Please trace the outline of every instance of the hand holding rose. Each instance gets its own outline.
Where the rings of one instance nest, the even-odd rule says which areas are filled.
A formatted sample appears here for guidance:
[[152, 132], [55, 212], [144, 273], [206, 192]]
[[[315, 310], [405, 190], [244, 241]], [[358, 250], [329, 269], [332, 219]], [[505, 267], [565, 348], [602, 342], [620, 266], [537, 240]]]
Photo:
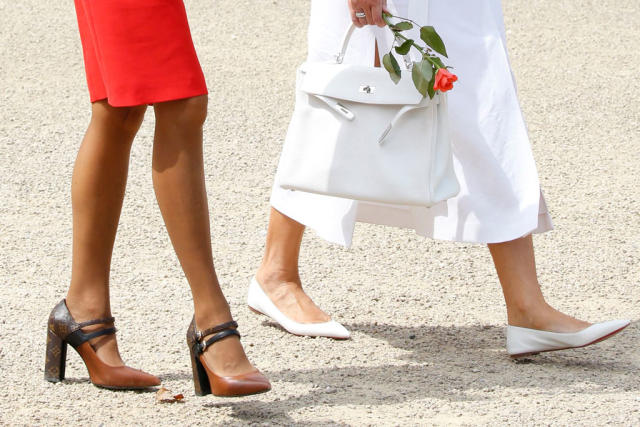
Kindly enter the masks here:
[[[387, 0], [349, 0], [349, 7], [353, 23], [358, 27], [362, 27], [368, 25], [376, 25], [383, 28], [386, 24], [382, 16], [382, 12], [388, 12], [387, 7]], [[358, 17], [358, 14], [364, 14], [364, 17]]]

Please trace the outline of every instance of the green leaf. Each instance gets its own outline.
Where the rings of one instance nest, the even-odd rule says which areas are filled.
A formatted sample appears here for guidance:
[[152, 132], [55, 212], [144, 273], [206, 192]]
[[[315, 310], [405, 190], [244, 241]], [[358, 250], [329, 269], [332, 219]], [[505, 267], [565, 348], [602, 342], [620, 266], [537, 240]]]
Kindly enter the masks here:
[[398, 54], [403, 55], [407, 55], [409, 52], [414, 42], [413, 40], [407, 40], [399, 46], [395, 48], [395, 50]]
[[434, 85], [435, 83], [436, 73], [434, 72], [432, 77], [428, 84], [427, 88], [428, 94], [431, 100], [435, 95]]
[[429, 81], [433, 78], [433, 71], [432, 64], [425, 60], [420, 61], [422, 62], [414, 62], [412, 70], [412, 77], [415, 87], [425, 98], [428, 94]]
[[430, 59], [435, 62], [437, 63], [440, 68], [447, 68], [440, 58], [435, 56], [431, 56]]
[[390, 14], [385, 12], [383, 12], [382, 16], [384, 20], [388, 26], [392, 26], [394, 24], [391, 22], [391, 18], [394, 17]]
[[438, 34], [433, 26], [425, 26], [421, 27], [420, 34], [422, 40], [430, 47], [435, 51], [443, 56], [448, 57], [444, 43], [441, 38]]
[[384, 68], [389, 72], [391, 80], [397, 85], [401, 78], [401, 70], [399, 65], [392, 53], [389, 53], [383, 56], [383, 62]]
[[390, 27], [392, 30], [399, 31], [405, 31], [410, 30], [414, 27], [413, 26], [410, 22], [404, 21], [395, 24], [391, 24]]

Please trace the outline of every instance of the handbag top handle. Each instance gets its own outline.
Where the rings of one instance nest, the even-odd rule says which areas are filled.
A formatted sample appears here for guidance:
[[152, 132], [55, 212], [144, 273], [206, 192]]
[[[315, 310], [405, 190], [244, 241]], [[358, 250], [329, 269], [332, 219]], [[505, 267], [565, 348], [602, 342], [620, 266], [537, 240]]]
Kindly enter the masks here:
[[[352, 37], [354, 32], [357, 28], [354, 23], [348, 29], [343, 38], [342, 46], [340, 52], [336, 56], [336, 64], [342, 64], [347, 50]], [[410, 56], [408, 54], [403, 56], [405, 64], [408, 70], [412, 63]]]
[[[345, 33], [341, 47], [340, 52], [336, 56], [336, 64], [342, 64], [348, 47], [354, 32], [358, 27], [352, 23]], [[412, 62], [409, 54], [403, 56], [405, 64], [408, 70], [412, 66]], [[424, 13], [426, 22], [428, 22], [429, 2], [428, 0], [424, 0], [425, 5], [421, 5], [425, 7]], [[414, 12], [418, 12], [418, 9], [413, 6], [418, 6], [413, 3], [421, 3], [416, 1], [412, 1], [414, 2], [410, 2], [409, 11], [409, 16]]]

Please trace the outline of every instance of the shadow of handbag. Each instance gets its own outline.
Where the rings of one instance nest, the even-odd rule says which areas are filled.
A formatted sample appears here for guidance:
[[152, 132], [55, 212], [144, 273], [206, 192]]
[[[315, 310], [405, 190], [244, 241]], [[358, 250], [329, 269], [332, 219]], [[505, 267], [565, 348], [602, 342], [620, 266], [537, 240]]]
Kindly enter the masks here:
[[432, 99], [422, 96], [414, 86], [410, 70], [402, 70], [402, 79], [395, 85], [384, 68], [343, 64], [343, 59], [356, 26], [352, 26], [345, 35], [341, 51], [332, 63], [303, 63], [297, 70], [295, 107], [284, 144], [277, 175], [277, 184], [284, 189], [300, 191], [356, 200], [399, 205], [432, 206], [458, 194], [459, 186], [453, 166], [451, 144], [448, 127], [446, 95], [439, 92]]

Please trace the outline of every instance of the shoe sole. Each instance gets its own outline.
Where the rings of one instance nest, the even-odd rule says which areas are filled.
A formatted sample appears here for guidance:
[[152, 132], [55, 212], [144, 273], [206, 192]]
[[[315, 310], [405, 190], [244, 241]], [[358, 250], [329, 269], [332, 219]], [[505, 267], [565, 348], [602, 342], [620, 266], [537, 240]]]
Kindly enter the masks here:
[[[208, 394], [212, 395], [216, 397], [229, 398], [249, 396], [251, 396], [266, 393], [270, 391], [271, 391], [271, 389], [268, 389], [264, 390], [258, 391], [251, 393], [242, 394], [228, 395], [218, 395], [211, 393]], [[202, 396], [206, 396], [204, 395], [199, 395]]]
[[582, 348], [598, 343], [607, 339], [617, 334], [630, 325], [626, 325], [606, 335], [586, 344], [579, 346], [573, 346], [555, 349], [545, 350], [534, 352], [530, 352], [511, 355], [509, 356], [513, 359], [517, 359], [525, 357], [537, 355], [541, 353], [548, 352], [565, 350], [570, 349]]
[[148, 392], [155, 391], [159, 386], [144, 386], [138, 387], [118, 386], [104, 385], [92, 383], [95, 387], [115, 391], [150, 391]]
[[250, 310], [256, 314], [264, 316], [268, 318], [273, 322], [280, 328], [290, 334], [301, 337], [315, 337], [328, 338], [333, 339], [339, 341], [345, 341], [349, 339], [349, 337], [346, 338], [330, 336], [318, 335], [310, 335], [298, 334], [289, 331], [268, 315], [254, 308], [249, 305], [247, 305]]

